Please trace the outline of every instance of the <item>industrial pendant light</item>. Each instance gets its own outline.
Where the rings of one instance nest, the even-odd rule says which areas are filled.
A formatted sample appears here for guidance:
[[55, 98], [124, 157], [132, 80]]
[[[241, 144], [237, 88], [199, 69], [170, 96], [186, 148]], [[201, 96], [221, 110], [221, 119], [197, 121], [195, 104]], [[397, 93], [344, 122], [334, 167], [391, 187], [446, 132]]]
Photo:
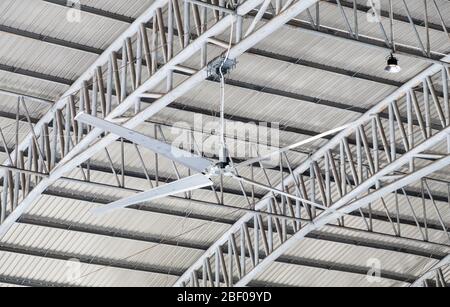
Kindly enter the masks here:
[[394, 15], [393, 0], [389, 0], [389, 5], [390, 33], [390, 37], [391, 53], [387, 60], [387, 66], [385, 67], [385, 71], [389, 73], [394, 74], [399, 73], [401, 70], [398, 59], [394, 56], [396, 49], [394, 30]]
[[397, 58], [391, 52], [391, 54], [387, 61], [387, 66], [385, 67], [385, 71], [393, 74], [398, 73], [401, 71], [401, 67], [399, 66], [399, 62]]

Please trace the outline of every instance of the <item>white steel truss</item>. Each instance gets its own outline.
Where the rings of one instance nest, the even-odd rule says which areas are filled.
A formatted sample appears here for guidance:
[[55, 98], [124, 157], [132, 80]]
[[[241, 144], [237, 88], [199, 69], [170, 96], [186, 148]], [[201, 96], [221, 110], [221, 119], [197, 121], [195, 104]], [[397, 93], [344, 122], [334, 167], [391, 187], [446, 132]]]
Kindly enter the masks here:
[[[364, 35], [360, 30], [365, 23], [367, 18], [366, 15], [374, 10], [376, 2], [369, 3], [366, 5], [359, 4], [354, 1], [334, 0], [318, 1], [316, 5], [306, 10], [306, 14], [297, 17], [288, 23], [301, 31], [303, 31], [335, 39], [341, 39], [360, 43], [370, 47], [388, 51], [392, 50], [393, 45], [389, 27], [386, 26], [387, 22], [391, 17], [389, 11], [380, 10], [376, 10], [377, 16], [372, 21], [382, 20], [382, 24], [378, 25], [379, 33], [382, 38], [376, 38]], [[433, 1], [423, 3], [423, 10], [428, 12], [424, 19], [418, 19], [410, 15], [410, 5], [407, 1], [402, 2], [402, 8], [400, 12], [393, 12], [392, 21], [406, 23], [410, 25], [411, 33], [415, 34], [416, 41], [412, 45], [399, 44], [395, 44], [396, 52], [400, 53], [406, 56], [418, 58], [432, 62], [439, 62], [444, 55], [438, 52], [433, 51], [428, 43], [431, 31], [439, 31], [448, 36], [449, 27], [444, 18], [442, 10], [437, 2]], [[339, 28], [331, 27], [324, 22], [321, 17], [322, 11], [331, 6], [340, 11], [344, 28]], [[101, 11], [86, 5], [81, 5], [80, 9], [91, 14], [93, 14], [123, 22], [132, 22], [133, 18], [121, 15], [119, 16], [110, 12]], [[282, 1], [274, 0], [271, 4], [275, 12], [277, 12], [293, 1]], [[66, 6], [65, 0], [43, 0], [46, 2], [57, 5]], [[272, 11], [268, 9], [262, 17], [265, 20], [269, 20], [273, 17]], [[15, 34], [30, 36], [29, 33], [20, 33], [20, 30], [12, 29], [4, 29]], [[435, 24], [428, 19], [432, 15], [437, 15], [440, 22]], [[197, 1], [193, 1], [203, 6], [212, 7], [207, 2]], [[256, 16], [259, 10], [254, 10], [248, 13], [252, 16]], [[418, 35], [422, 29], [419, 28], [425, 28], [424, 35]], [[53, 43], [61, 43], [54, 39]], [[92, 48], [82, 48], [80, 49], [87, 50]]]
[[[315, 7], [308, 10], [308, 14], [300, 16], [289, 22], [288, 26], [307, 33], [332, 39], [339, 39], [346, 42], [371, 48], [384, 52], [391, 52], [391, 44], [378, 38], [364, 35], [360, 31], [360, 25], [364, 20], [361, 15], [367, 14], [371, 7], [358, 4], [357, 6], [347, 1], [340, 1], [342, 8], [339, 7], [337, 1], [328, 0], [329, 3], [317, 3]], [[428, 41], [431, 33], [439, 33], [443, 36], [448, 34], [448, 28], [444, 20], [439, 24], [434, 24], [426, 20], [409, 17], [405, 15], [405, 10], [394, 14], [392, 21], [411, 24], [411, 33], [415, 33], [415, 30], [422, 31], [428, 28], [422, 41], [408, 44], [401, 44], [396, 51], [401, 52], [404, 56], [419, 58], [426, 61], [439, 61], [443, 54], [432, 51], [431, 55], [422, 53], [420, 47], [424, 41]], [[331, 67], [327, 65], [284, 56], [257, 49], [251, 48], [248, 53], [276, 60], [291, 62], [303, 66], [312, 67], [341, 74], [399, 87], [402, 83], [354, 71]], [[102, 50], [48, 36], [44, 36], [31, 32], [0, 25], [0, 32], [3, 32], [46, 43], [92, 54], [103, 54]], [[347, 28], [338, 29], [327, 26], [320, 16], [324, 7], [334, 5], [336, 9], [345, 10], [341, 21], [345, 23], [354, 17], [352, 31]], [[18, 69], [7, 65], [1, 65], [0, 69], [12, 73], [35, 77], [53, 82], [64, 84], [72, 84], [72, 81], [44, 74], [39, 74], [22, 69]], [[129, 16], [119, 15], [82, 4], [79, 9], [87, 13], [121, 22], [132, 23], [135, 19]], [[434, 1], [430, 12], [442, 16], [441, 9], [436, 1]], [[44, 0], [45, 2], [56, 5], [66, 7], [66, 0]], [[386, 11], [379, 11], [384, 24], [386, 23], [391, 14]], [[275, 89], [261, 88], [258, 90], [274, 93], [278, 92]], [[270, 20], [271, 14], [265, 14], [262, 19]], [[145, 25], [151, 30], [151, 25]], [[254, 10], [250, 14], [255, 15]], [[234, 81], [232, 85], [238, 85]], [[317, 16], [312, 20], [312, 16]], [[252, 83], [252, 88], [256, 87]], [[422, 5], [430, 5], [426, 3]]]
[[[27, 178], [18, 173], [14, 177], [11, 171], [3, 171], [2, 176], [6, 179], [3, 191], [0, 237], [7, 231], [28, 207], [53, 183], [69, 171], [74, 169], [117, 138], [111, 135], [98, 139], [102, 134], [101, 130], [83, 126], [74, 120], [77, 110], [111, 120], [133, 109], [136, 115], [125, 123], [124, 127], [133, 128], [142, 123], [207, 78], [207, 65], [209, 61], [206, 50], [208, 42], [223, 47], [233, 42], [224, 43], [214, 38], [230, 28], [236, 29], [235, 42], [229, 53], [229, 58], [236, 58], [257, 43], [278, 29], [284, 24], [317, 2], [316, 0], [289, 1], [277, 17], [266, 23], [261, 22], [262, 15], [257, 16], [250, 25], [243, 24], [243, 17], [261, 4], [261, 0], [246, 0], [236, 8], [234, 14], [215, 14], [215, 21], [213, 25], [208, 25], [205, 19], [208, 8], [186, 1], [182, 11], [178, 1], [166, 0], [158, 0], [131, 25], [91, 66], [70, 88], [43, 118], [34, 127], [31, 134], [23, 141], [11, 155], [6, 166], [19, 165], [24, 169], [24, 152], [28, 153], [29, 168], [50, 175], [43, 178]], [[192, 75], [186, 80], [174, 88], [173, 71], [179, 71]], [[196, 54], [200, 55], [200, 68], [196, 69], [182, 65]], [[164, 81], [167, 85], [167, 93], [162, 95], [147, 93]], [[159, 98], [152, 105], [141, 111], [140, 98]], [[191, 12], [196, 22], [197, 38], [191, 42]], [[122, 48], [122, 62], [128, 65], [119, 73], [118, 52]], [[153, 24], [150, 36], [145, 26], [148, 22]], [[175, 46], [179, 44], [180, 52], [175, 55]], [[179, 35], [179, 42], [174, 39], [175, 30]], [[61, 161], [55, 162], [58, 152], [61, 157]], [[162, 51], [157, 48], [159, 40], [162, 46]], [[243, 28], [248, 26], [251, 32]]]
[[[375, 106], [367, 113], [317, 151], [278, 185], [275, 189], [290, 192], [303, 198], [321, 202], [335, 211], [334, 213], [318, 212], [306, 204], [298, 202], [294, 204], [286, 197], [282, 197], [281, 207], [276, 194], [269, 194], [255, 206], [256, 210], [263, 212], [282, 212], [292, 217], [302, 217], [301, 207], [305, 209], [309, 221], [303, 224], [293, 222], [292, 228], [296, 230], [294, 235], [286, 235], [286, 220], [282, 221], [276, 218], [265, 218], [257, 213], [248, 213], [238, 221], [177, 281], [176, 286], [198, 285], [211, 286], [244, 286], [266, 269], [275, 260], [282, 255], [309, 233], [334, 221], [346, 214], [357, 211], [379, 199], [384, 203], [383, 197], [390, 193], [398, 191], [449, 165], [448, 145], [443, 147], [445, 152], [438, 160], [427, 165], [414, 163], [415, 158], [449, 142], [450, 122], [448, 84], [449, 68], [435, 63]], [[430, 125], [433, 105], [441, 123], [441, 130], [434, 135]], [[438, 99], [432, 80], [437, 78], [443, 84], [444, 100]], [[420, 85], [424, 87], [423, 97], [419, 99], [412, 89]], [[358, 140], [356, 150], [351, 150], [347, 142], [351, 136]], [[307, 184], [303, 178], [306, 171], [316, 175]], [[388, 113], [388, 129], [381, 119], [382, 113]], [[249, 233], [248, 226], [251, 221], [254, 226], [253, 238]], [[404, 154], [398, 154], [398, 142], [403, 144]], [[383, 188], [380, 183], [383, 178], [391, 182]], [[406, 113], [407, 125], [403, 124], [403, 115], [400, 110]], [[367, 133], [372, 134], [372, 145], [368, 140]], [[442, 222], [443, 230], [448, 234], [447, 226]], [[216, 263], [215, 271], [211, 271], [211, 263]], [[260, 248], [264, 248], [263, 259], [259, 252]], [[417, 220], [418, 231], [423, 232], [422, 228]], [[391, 175], [398, 175], [391, 179], [386, 179]], [[442, 60], [449, 61], [450, 55]], [[418, 122], [418, 126], [414, 127], [413, 122]], [[240, 241], [240, 249], [236, 248]], [[204, 277], [199, 282], [199, 276]], [[276, 230], [272, 230], [274, 223]]]

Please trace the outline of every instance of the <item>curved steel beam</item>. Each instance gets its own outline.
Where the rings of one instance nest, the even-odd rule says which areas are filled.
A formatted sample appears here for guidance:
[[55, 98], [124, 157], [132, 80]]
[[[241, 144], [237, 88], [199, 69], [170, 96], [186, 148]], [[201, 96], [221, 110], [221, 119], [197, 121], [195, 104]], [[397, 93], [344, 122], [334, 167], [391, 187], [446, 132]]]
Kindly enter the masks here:
[[[377, 129], [383, 131], [382, 134], [387, 153], [386, 158], [389, 163], [380, 169], [372, 170], [373, 175], [368, 175], [365, 180], [354, 171], [353, 176], [361, 183], [351, 191], [345, 194], [334, 204], [330, 204], [332, 209], [348, 213], [355, 211], [374, 201], [411, 183], [449, 164], [450, 158], [446, 157], [406, 176], [392, 184], [377, 190], [354, 203], [351, 202], [373, 188], [378, 187], [380, 179], [398, 170], [412, 161], [415, 156], [442, 142], [446, 142], [450, 128], [445, 128], [435, 136], [430, 137], [425, 133], [425, 141], [417, 146], [410, 145], [410, 150], [398, 158], [392, 160], [396, 148], [388, 146], [382, 126]], [[281, 183], [276, 188], [282, 190], [289, 186], [298, 186], [298, 177], [306, 171], [314, 168], [320, 172], [319, 162], [328, 165], [327, 159], [331, 150], [337, 147], [341, 149], [341, 156], [345, 156], [345, 143], [347, 138], [355, 133], [360, 135], [366, 125], [373, 123], [376, 115], [392, 108], [394, 102], [403, 98], [415, 87], [428, 78], [442, 72], [444, 80], [448, 79], [446, 68], [438, 64], [434, 64], [387, 97], [318, 150], [295, 170]], [[270, 247], [274, 242], [267, 243], [265, 236], [269, 236], [269, 240], [273, 240], [272, 234], [261, 233], [266, 251], [266, 258], [259, 263], [259, 257], [254, 257], [252, 270], [248, 273], [245, 271], [245, 256], [239, 264], [239, 252], [235, 252], [235, 261], [229, 262], [228, 273], [225, 263], [216, 268], [216, 275], [222, 274], [232, 276], [231, 266], [238, 266], [239, 270], [240, 280], [236, 285], [243, 286], [269, 266], [274, 260], [285, 252], [308, 233], [315, 229], [339, 218], [339, 214], [330, 215], [322, 214], [304, 227], [300, 226], [298, 233], [289, 239], [281, 236], [281, 245], [274, 250]], [[215, 262], [223, 258], [222, 246], [233, 245], [236, 237], [241, 237], [241, 249], [259, 250], [260, 242], [258, 229], [255, 232], [253, 242], [246, 230], [247, 223], [253, 220], [257, 221], [262, 219], [254, 214], [246, 214], [236, 223], [201, 257], [182, 276], [175, 285], [181, 286], [196, 282], [193, 278], [196, 272], [202, 270], [209, 263], [210, 259], [215, 257]], [[254, 207], [258, 210], [273, 210], [272, 196], [269, 194]], [[353, 161], [351, 153], [347, 152], [348, 159], [351, 163], [360, 164], [362, 153], [358, 151], [358, 163]], [[392, 114], [391, 128], [395, 127], [394, 117]], [[450, 61], [450, 55], [443, 59], [443, 61]], [[231, 277], [227, 285], [232, 285]], [[450, 114], [446, 114], [447, 118], [447, 125]], [[371, 161], [370, 153], [366, 158]], [[448, 105], [448, 95], [446, 95], [446, 102]], [[449, 87], [444, 87], [445, 92]], [[233, 257], [231, 252], [228, 257]]]

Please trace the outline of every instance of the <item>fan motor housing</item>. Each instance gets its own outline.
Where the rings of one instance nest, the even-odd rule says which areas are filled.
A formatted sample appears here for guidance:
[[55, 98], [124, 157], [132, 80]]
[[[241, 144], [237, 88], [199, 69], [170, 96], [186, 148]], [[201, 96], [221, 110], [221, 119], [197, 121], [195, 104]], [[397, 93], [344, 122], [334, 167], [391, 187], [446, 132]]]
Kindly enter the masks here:
[[224, 76], [229, 74], [236, 66], [237, 63], [235, 59], [227, 59], [223, 56], [216, 59], [210, 63], [208, 65], [208, 77], [214, 80], [220, 80], [222, 75]]

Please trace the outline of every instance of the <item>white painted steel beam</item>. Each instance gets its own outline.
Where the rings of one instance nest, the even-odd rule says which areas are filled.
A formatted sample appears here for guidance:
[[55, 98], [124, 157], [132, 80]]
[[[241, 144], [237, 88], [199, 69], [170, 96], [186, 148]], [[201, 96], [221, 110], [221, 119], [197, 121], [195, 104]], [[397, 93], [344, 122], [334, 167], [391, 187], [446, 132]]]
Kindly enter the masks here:
[[450, 265], [450, 255], [449, 255], [434, 265], [425, 273], [412, 284], [411, 287], [423, 287], [424, 283], [428, 280], [434, 278], [436, 270], [442, 269]]
[[[109, 135], [93, 144], [102, 133], [102, 129], [94, 129], [77, 144], [55, 167], [48, 178], [44, 178], [8, 216], [0, 227], [0, 237], [2, 237], [21, 215], [49, 186], [66, 173], [74, 169], [79, 165], [116, 140], [117, 136]], [[163, 81], [179, 65], [186, 61], [206, 44], [209, 39], [222, 33], [239, 19], [234, 15], [227, 15], [187, 46], [163, 66], [152, 76], [122, 101], [105, 119], [110, 120], [120, 116], [133, 106], [140, 97]], [[69, 95], [83, 87], [83, 82], [92, 77], [96, 68], [105, 64], [113, 52], [119, 50], [125, 40], [135, 34], [142, 25], [152, 18], [160, 7], [168, 2], [164, 0], [157, 0], [151, 7], [132, 24], [96, 61], [75, 83], [52, 108], [35, 127], [35, 131], [41, 131], [46, 123], [52, 121], [55, 113], [64, 106]], [[229, 58], [236, 58], [275, 31], [319, 0], [302, 0], [294, 4], [269, 22], [232, 47], [229, 53]], [[207, 66], [202, 69], [175, 88], [170, 91], [150, 106], [135, 116], [122, 126], [131, 130], [154, 115], [207, 78]], [[243, 16], [252, 10], [257, 8], [262, 0], [248, 0], [237, 8], [237, 15]], [[19, 150], [26, 149], [32, 137], [30, 134], [19, 146]]]
[[[450, 165], [450, 156], [433, 163], [428, 166], [397, 181], [383, 188], [347, 205], [345, 203], [341, 203], [341, 209], [337, 204], [336, 206], [337, 212], [329, 214], [322, 215], [312, 223], [309, 224], [298, 232], [272, 253], [261, 261], [257, 267], [239, 281], [236, 285], [238, 288], [246, 285], [257, 276], [270, 266], [277, 258], [281, 256], [301, 240], [312, 231], [319, 229], [324, 226], [347, 214], [366, 206], [386, 195], [415, 182], [421, 178], [439, 170], [446, 166]], [[446, 139], [450, 130], [448, 129], [443, 137]], [[408, 163], [405, 158], [402, 163]], [[355, 193], [353, 197], [359, 194]]]
[[[334, 212], [325, 214], [320, 216], [302, 229], [276, 249], [236, 284], [236, 286], [244, 286], [266, 269], [272, 262], [282, 255], [301, 239], [311, 232], [320, 228], [344, 215], [355, 211], [384, 196], [410, 184], [446, 166], [450, 165], [450, 156], [445, 157], [414, 173], [405, 176], [401, 179], [374, 192], [356, 201], [352, 202], [353, 199], [374, 186], [376, 182], [391, 172], [408, 163], [418, 153], [425, 151], [439, 143], [447, 140], [450, 132], [450, 128], [446, 128], [438, 134], [432, 137], [386, 167], [382, 169], [370, 179], [363, 183], [351, 192], [347, 194], [330, 208], [336, 211]], [[219, 240], [214, 243], [208, 251], [193, 264], [177, 282], [175, 285], [180, 286], [187, 280], [196, 269], [200, 268], [205, 259], [213, 255], [217, 248], [226, 243], [231, 235], [240, 229], [244, 223], [250, 221], [254, 218], [254, 214], [250, 213], [244, 216], [227, 231]], [[270, 199], [267, 197], [256, 205], [256, 210], [261, 210]]]
[[[368, 112], [358, 119], [354, 121], [344, 130], [323, 146], [296, 169], [292, 174], [275, 188], [282, 190], [284, 186], [297, 185], [296, 177], [311, 168], [314, 163], [327, 155], [329, 151], [341, 145], [345, 139], [365, 124], [370, 123], [376, 114], [380, 113], [390, 106], [392, 102], [401, 99], [413, 88], [421, 84], [425, 79], [438, 73], [444, 69], [442, 65], [434, 64], [412, 79], [403, 86], [381, 101]], [[447, 140], [449, 129], [448, 127], [438, 134], [428, 139], [379, 171], [349, 193], [344, 195], [338, 202], [332, 205], [331, 209], [338, 210], [377, 184], [382, 178], [411, 161], [415, 155], [425, 152], [440, 142]], [[254, 220], [257, 215], [249, 213], [244, 216], [237, 222], [218, 240], [212, 245], [210, 249], [193, 264], [177, 282], [174, 286], [181, 286], [188, 283], [193, 272], [202, 268], [203, 263], [215, 254], [220, 247], [228, 242], [231, 236], [240, 231], [250, 221]], [[389, 193], [394, 186], [394, 191], [429, 174], [450, 162], [450, 158], [447, 157], [433, 164], [422, 172], [417, 172], [407, 176], [405, 180], [398, 180], [396, 184], [387, 186], [362, 199], [377, 199]], [[240, 280], [237, 286], [243, 286], [269, 266], [273, 261], [298, 240], [289, 239], [253, 268], [250, 273]], [[301, 233], [308, 232], [317, 225], [326, 225], [319, 221], [332, 221], [336, 219], [336, 214], [323, 216], [320, 220], [308, 224], [308, 228], [303, 228]], [[271, 197], [270, 193], [255, 206], [256, 210], [263, 210], [270, 205]], [[366, 205], [366, 201], [361, 200], [354, 205], [342, 209], [351, 208], [356, 210]], [[450, 61], [450, 56], [446, 56], [442, 61]], [[301, 238], [305, 236], [300, 234], [293, 237]], [[328, 220], [328, 216], [333, 217]]]

